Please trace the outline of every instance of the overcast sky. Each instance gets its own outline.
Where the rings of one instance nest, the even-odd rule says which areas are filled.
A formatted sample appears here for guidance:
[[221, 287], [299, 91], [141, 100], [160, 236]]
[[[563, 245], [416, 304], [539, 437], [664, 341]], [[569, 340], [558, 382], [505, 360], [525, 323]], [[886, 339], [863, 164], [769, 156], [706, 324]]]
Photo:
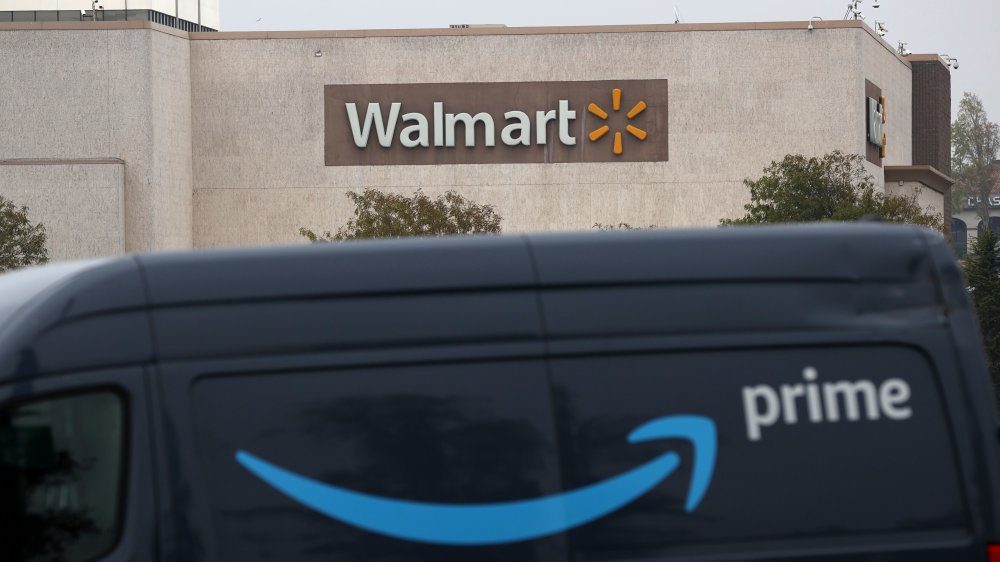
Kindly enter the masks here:
[[[808, 20], [811, 15], [827, 19], [842, 19], [848, 0], [561, 0], [507, 0], [487, 2], [472, 0], [364, 0], [360, 2], [317, 0], [219, 0], [222, 31], [414, 28], [439, 28], [454, 23], [501, 23], [511, 26], [532, 26], [673, 23], [675, 7], [683, 23]], [[982, 97], [992, 122], [1000, 121], [1000, 0], [883, 0], [880, 8], [872, 9], [872, 0], [863, 0], [862, 9], [872, 27], [876, 18], [886, 22], [889, 31], [886, 38], [892, 46], [904, 40], [913, 53], [945, 53], [959, 59], [960, 68], [952, 72], [953, 117], [963, 92], [970, 91]]]

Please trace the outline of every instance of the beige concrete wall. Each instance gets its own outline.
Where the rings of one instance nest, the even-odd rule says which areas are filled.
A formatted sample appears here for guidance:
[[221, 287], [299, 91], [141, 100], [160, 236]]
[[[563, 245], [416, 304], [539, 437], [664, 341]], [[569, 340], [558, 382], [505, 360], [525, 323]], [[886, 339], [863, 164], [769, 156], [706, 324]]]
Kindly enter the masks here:
[[945, 217], [944, 212], [944, 195], [918, 182], [905, 181], [903, 182], [891, 182], [885, 185], [885, 190], [887, 194], [899, 195], [909, 197], [916, 195], [916, 203], [926, 212], [934, 214], [944, 220], [950, 221], [952, 217]]
[[[834, 150], [864, 152], [864, 79], [882, 86], [890, 105], [888, 164], [910, 164], [909, 68], [864, 28], [797, 29], [739, 29], [731, 25], [712, 30], [664, 26], [664, 30], [458, 34], [294, 34], [266, 39], [252, 35], [219, 40], [154, 29], [0, 30], [0, 158], [119, 158], [124, 160], [124, 251], [295, 242], [299, 226], [330, 230], [350, 218], [352, 208], [344, 193], [369, 187], [408, 194], [419, 188], [432, 196], [450, 190], [499, 208], [507, 232], [588, 229], [596, 222], [672, 227], [717, 225], [720, 218], [739, 216], [749, 195], [741, 180], [759, 176], [766, 165], [793, 151], [815, 156]], [[646, 79], [669, 79], [669, 162], [648, 163], [326, 167], [323, 159], [323, 85], [332, 84]]]
[[[432, 195], [451, 189], [499, 208], [506, 231], [586, 229], [596, 222], [668, 226], [711, 226], [724, 217], [739, 216], [749, 196], [741, 180], [759, 175], [769, 162], [793, 151], [816, 155], [836, 149], [857, 153], [864, 150], [864, 77], [871, 74], [893, 100], [909, 96], [908, 68], [861, 28], [798, 30], [773, 30], [408, 37], [255, 39], [192, 42], [192, 69], [195, 247], [298, 241], [298, 227], [331, 228], [348, 220], [352, 209], [343, 193], [368, 186], [405, 194], [419, 188]], [[323, 160], [323, 84], [639, 79], [664, 77], [670, 81], [670, 162], [622, 164], [325, 167]], [[898, 149], [891, 158], [909, 162], [900, 102], [898, 127], [892, 129], [890, 140]]]
[[155, 194], [152, 220], [156, 249], [187, 249], [192, 247], [193, 220], [192, 199], [192, 155], [190, 42], [186, 39], [162, 33], [151, 33], [151, 65], [149, 111], [150, 126], [153, 139], [151, 168]]
[[[185, 39], [146, 29], [102, 29], [94, 30], [0, 31], [0, 121], [0, 159], [62, 159], [117, 158], [125, 161], [125, 251], [191, 248], [190, 97], [189, 42]], [[66, 212], [87, 215], [88, 209], [69, 207]], [[65, 255], [63, 250], [53, 246], [54, 254]]]
[[[864, 80], [869, 80], [882, 90], [882, 95], [886, 97], [887, 121], [885, 125], [887, 151], [883, 166], [907, 166], [912, 164], [912, 78], [911, 69], [900, 61], [891, 51], [891, 47], [883, 41], [876, 40], [869, 35], [858, 35], [858, 59], [855, 64], [860, 76], [859, 83], [857, 123], [862, 133], [858, 138], [860, 145], [857, 150], [860, 154], [864, 154], [866, 140], [864, 135], [866, 115], [864, 109]], [[880, 167], [869, 165], [869, 170], [879, 185], [884, 185], [884, 177]]]
[[916, 192], [918, 205], [927, 212], [931, 212], [941, 217], [943, 221], [952, 219], [944, 215], [944, 195], [937, 192], [929, 188], [919, 187], [919, 191]]
[[[0, 159], [35, 158], [41, 159], [120, 158], [127, 163], [125, 176], [126, 206], [126, 250], [155, 248], [151, 217], [154, 195], [149, 156], [152, 151], [152, 138], [149, 132], [149, 31], [100, 30], [96, 31], [0, 31], [0, 77], [0, 115]], [[59, 254], [63, 251], [53, 246], [53, 252]]]
[[76, 259], [124, 254], [125, 249], [124, 198], [125, 166], [121, 163], [76, 163], [72, 164], [38, 164], [0, 165], [0, 195], [12, 201], [17, 205], [29, 207], [29, 219], [35, 223], [41, 222], [45, 226], [50, 260]]

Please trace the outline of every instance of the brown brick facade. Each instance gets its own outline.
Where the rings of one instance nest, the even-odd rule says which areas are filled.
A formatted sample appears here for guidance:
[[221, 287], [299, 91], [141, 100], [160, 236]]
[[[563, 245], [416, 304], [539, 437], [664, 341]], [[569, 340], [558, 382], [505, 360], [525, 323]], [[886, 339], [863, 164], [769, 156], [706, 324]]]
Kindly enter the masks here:
[[[920, 61], [911, 61], [912, 75], [912, 165], [929, 165], [946, 175], [951, 176], [951, 93], [950, 70], [934, 56], [934, 60]], [[950, 239], [952, 208], [950, 188], [944, 195], [944, 223], [946, 236]]]
[[950, 70], [938, 61], [912, 62], [912, 113], [913, 149], [912, 165], [930, 165], [946, 175], [951, 175], [950, 157], [951, 145], [951, 93]]

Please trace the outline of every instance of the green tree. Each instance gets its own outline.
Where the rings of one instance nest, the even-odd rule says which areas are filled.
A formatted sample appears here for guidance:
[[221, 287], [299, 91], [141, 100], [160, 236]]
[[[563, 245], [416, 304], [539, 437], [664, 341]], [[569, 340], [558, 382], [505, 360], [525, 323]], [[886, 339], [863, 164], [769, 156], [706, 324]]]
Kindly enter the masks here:
[[298, 233], [312, 242], [321, 242], [376, 238], [393, 238], [417, 236], [438, 236], [481, 233], [498, 234], [502, 231], [500, 225], [502, 219], [493, 206], [474, 203], [451, 191], [432, 199], [418, 189], [412, 197], [382, 192], [367, 187], [362, 193], [348, 192], [347, 197], [355, 204], [354, 217], [334, 233], [327, 231], [321, 234], [305, 228], [300, 228]]
[[765, 175], [758, 179], [745, 179], [744, 183], [750, 190], [751, 202], [744, 207], [747, 213], [743, 218], [721, 220], [722, 225], [736, 225], [822, 221], [851, 221], [866, 217], [876, 217], [887, 221], [910, 223], [943, 230], [943, 219], [931, 210], [921, 210], [916, 197], [887, 194], [878, 191], [872, 177], [865, 168], [863, 157], [836, 151], [819, 158], [808, 158], [799, 154], [788, 154], [781, 162], [774, 161], [764, 170]]
[[956, 181], [955, 196], [959, 205], [964, 197], [980, 197], [978, 212], [983, 224], [989, 224], [989, 215], [988, 200], [996, 184], [994, 165], [1000, 151], [1000, 125], [990, 121], [979, 97], [967, 91], [960, 102], [956, 121], [952, 125], [952, 172]]
[[1000, 275], [993, 269], [1000, 258], [997, 234], [987, 228], [982, 231], [973, 243], [969, 254], [964, 261], [963, 269], [971, 291], [971, 296], [975, 306], [995, 389], [1000, 387]]
[[0, 195], [0, 272], [7, 271], [23, 267], [45, 263], [49, 260], [46, 245], [47, 238], [44, 224], [33, 225], [27, 216], [28, 208], [23, 206], [19, 208], [12, 202]]

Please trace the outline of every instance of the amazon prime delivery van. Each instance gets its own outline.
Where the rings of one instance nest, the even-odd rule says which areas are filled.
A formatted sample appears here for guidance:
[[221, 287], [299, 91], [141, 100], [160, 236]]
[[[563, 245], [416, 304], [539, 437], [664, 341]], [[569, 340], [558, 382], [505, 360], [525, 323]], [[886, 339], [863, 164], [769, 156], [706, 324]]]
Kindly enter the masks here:
[[450, 562], [867, 561], [1000, 561], [1000, 470], [996, 408], [974, 317], [955, 258], [940, 235], [908, 226], [852, 224], [791, 227], [455, 238], [147, 255], [49, 266], [0, 276], [0, 559], [26, 561]]

